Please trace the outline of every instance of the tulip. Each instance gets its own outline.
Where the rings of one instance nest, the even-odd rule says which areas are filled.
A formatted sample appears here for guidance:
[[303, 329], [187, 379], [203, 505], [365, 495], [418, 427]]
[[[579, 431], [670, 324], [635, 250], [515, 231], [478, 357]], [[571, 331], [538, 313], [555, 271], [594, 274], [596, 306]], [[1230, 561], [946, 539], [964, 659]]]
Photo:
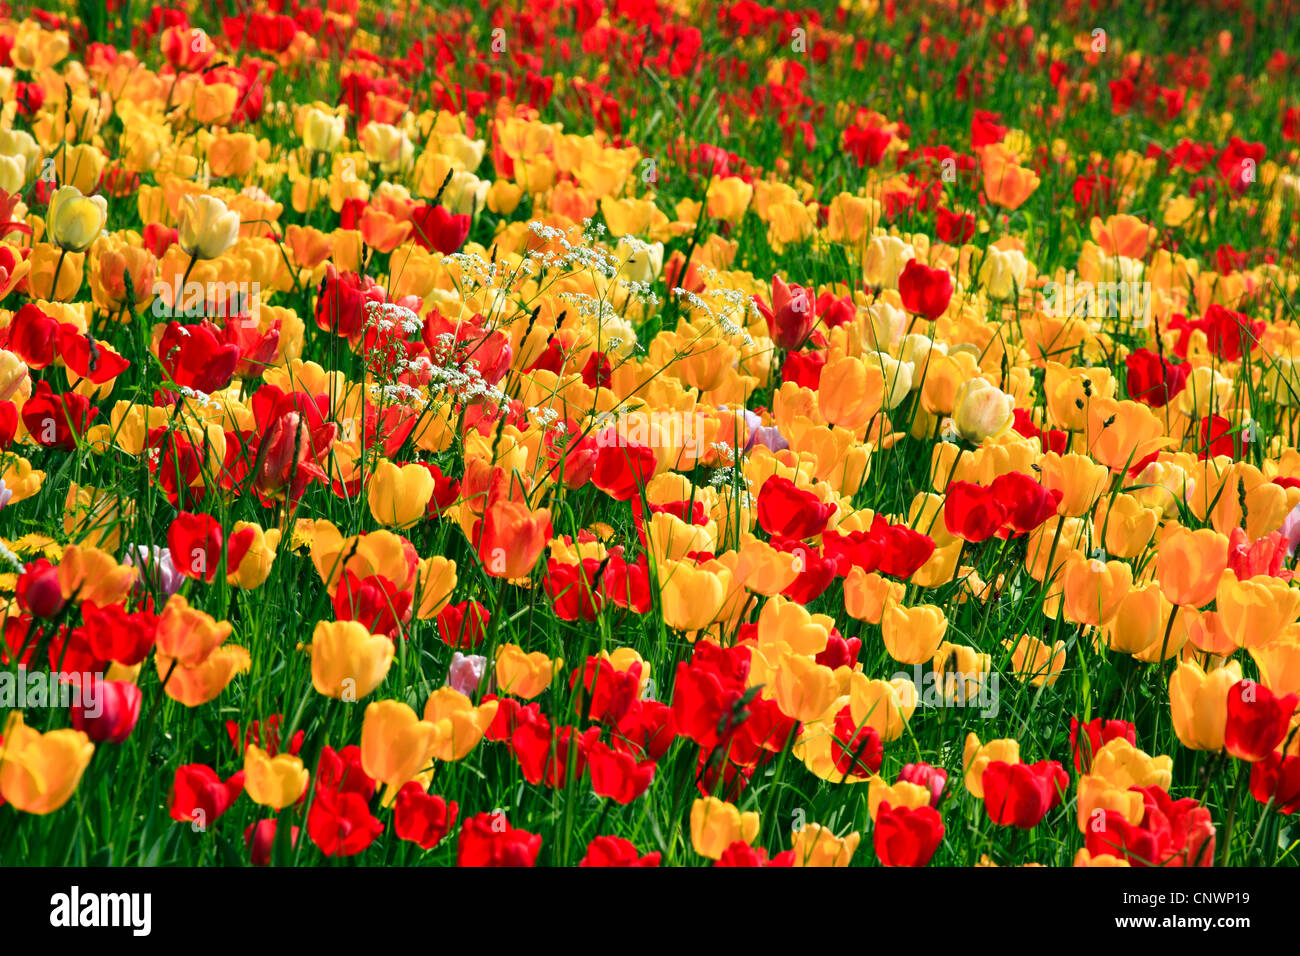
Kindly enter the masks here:
[[95, 742], [123, 743], [130, 735], [139, 718], [142, 693], [137, 685], [128, 681], [104, 680], [97, 675], [92, 675], [89, 680], [83, 680], [79, 697], [72, 705], [70, 715], [74, 729], [83, 731]]
[[440, 738], [440, 729], [436, 725], [420, 719], [410, 707], [398, 701], [385, 700], [372, 703], [366, 708], [363, 721], [361, 740], [362, 766], [368, 777], [389, 787], [391, 797], [407, 782], [413, 779], [427, 767]]
[[16, 597], [19, 607], [38, 618], [52, 620], [64, 608], [66, 601], [60, 581], [60, 571], [46, 559], [41, 558], [27, 566], [19, 575], [16, 584]]
[[982, 378], [975, 378], [964, 382], [957, 389], [953, 407], [953, 422], [960, 436], [970, 442], [978, 444], [1006, 433], [1013, 423], [1014, 399]]
[[434, 691], [426, 703], [422, 719], [439, 727], [439, 740], [433, 752], [434, 758], [447, 762], [460, 760], [469, 754], [482, 738], [493, 722], [499, 707], [499, 701], [492, 700], [475, 707], [467, 696], [449, 686], [445, 686]]
[[1300, 756], [1285, 755], [1275, 752], [1259, 762], [1253, 764], [1251, 769], [1250, 786], [1252, 795], [1263, 805], [1272, 801], [1282, 815], [1291, 815], [1300, 809]]
[[899, 774], [899, 781], [927, 788], [930, 795], [930, 806], [937, 808], [942, 799], [947, 782], [948, 774], [943, 768], [935, 767], [927, 763], [922, 762], [914, 764], [905, 764]]
[[708, 568], [697, 567], [686, 561], [664, 563], [659, 566], [660, 598], [664, 621], [667, 626], [687, 633], [700, 630], [711, 624], [722, 610], [731, 586], [731, 575], [723, 569], [720, 573]]
[[1141, 555], [1153, 538], [1160, 516], [1156, 510], [1142, 505], [1133, 495], [1119, 494], [1111, 498], [1098, 501], [1094, 514], [1093, 523], [1094, 541], [1100, 542], [1107, 552], [1121, 558], [1131, 559]]
[[1057, 514], [1073, 517], [1079, 517], [1087, 514], [1105, 491], [1110, 479], [1108, 470], [1085, 455], [1072, 454], [1062, 455], [1052, 452], [1043, 456], [1039, 463], [1039, 474], [1044, 487], [1060, 492], [1062, 496], [1057, 508]]
[[1300, 692], [1300, 625], [1290, 625], [1273, 641], [1266, 645], [1252, 647], [1248, 650], [1259, 670], [1261, 683], [1268, 687], [1274, 694], [1283, 695]]
[[467, 697], [475, 695], [481, 686], [487, 670], [487, 658], [480, 655], [464, 655], [459, 651], [455, 651], [449, 666], [446, 686], [450, 687]]
[[982, 782], [984, 771], [993, 760], [1008, 763], [1019, 763], [1019, 742], [1013, 739], [1000, 739], [981, 744], [977, 736], [972, 732], [967, 735], [964, 747], [963, 765], [964, 769], [964, 783], [968, 792], [978, 799], [983, 799], [985, 795]]
[[553, 661], [543, 652], [527, 653], [516, 644], [504, 644], [498, 648], [495, 663], [495, 673], [497, 684], [503, 692], [525, 699], [530, 699], [537, 696], [549, 687], [554, 675], [563, 668], [563, 660], [558, 658]]
[[65, 598], [83, 603], [88, 601], [102, 607], [121, 603], [126, 599], [136, 580], [139, 570], [128, 565], [120, 564], [107, 552], [95, 547], [68, 545], [59, 564], [59, 579]]
[[1136, 739], [1136, 728], [1132, 723], [1118, 719], [1108, 720], [1097, 718], [1082, 724], [1077, 717], [1071, 717], [1070, 741], [1075, 769], [1083, 773], [1088, 773], [1092, 765], [1093, 757], [1105, 744], [1114, 739], [1125, 739], [1130, 744], [1134, 744]]
[[819, 410], [828, 423], [860, 435], [883, 405], [885, 385], [884, 375], [879, 367], [868, 365], [858, 358], [846, 356], [827, 363], [821, 370], [817, 393]]
[[717, 861], [728, 847], [737, 842], [751, 844], [758, 837], [760, 823], [758, 812], [741, 812], [736, 806], [713, 797], [697, 798], [692, 807], [690, 818], [692, 844], [697, 854]]
[[773, 698], [782, 712], [793, 719], [801, 721], [811, 721], [822, 717], [840, 695], [840, 687], [835, 674], [830, 668], [817, 664], [812, 658], [796, 653], [786, 652], [781, 654], [770, 688]]
[[61, 186], [50, 199], [46, 219], [50, 235], [56, 245], [65, 252], [80, 253], [86, 251], [103, 230], [107, 219], [107, 200], [102, 196], [85, 197], [75, 186]]
[[[269, 865], [275, 845], [278, 821], [272, 817], [250, 825], [245, 829], [244, 838], [250, 852], [250, 862], [255, 866], [264, 866]], [[292, 826], [290, 830], [290, 846], [295, 846], [300, 830], [298, 826]]]
[[332, 153], [340, 147], [345, 130], [345, 117], [312, 107], [304, 110], [302, 121], [302, 138], [304, 146], [311, 151]]
[[837, 837], [827, 829], [816, 823], [808, 823], [792, 834], [792, 848], [794, 855], [794, 867], [848, 867], [861, 838], [859, 833], [855, 831], [843, 837]]
[[400, 466], [388, 461], [382, 461], [375, 469], [368, 480], [368, 502], [371, 513], [377, 523], [388, 527], [407, 528], [423, 518], [434, 491], [434, 479], [430, 471], [418, 463]]
[[200, 764], [182, 765], [176, 769], [168, 801], [169, 815], [174, 821], [192, 824], [196, 829], [204, 830], [223, 814], [243, 791], [245, 775], [244, 771], [239, 771], [224, 782], [210, 767]]
[[944, 826], [938, 812], [929, 805], [917, 808], [894, 807], [885, 802], [879, 810], [873, 833], [873, 843], [877, 856], [884, 866], [925, 866], [930, 860], [944, 837]]
[[888, 805], [897, 808], [917, 808], [936, 805], [930, 785], [916, 780], [905, 780], [900, 776], [900, 780], [891, 786], [887, 784], [883, 778], [876, 776], [871, 778], [868, 787], [868, 807], [869, 815], [873, 822], [877, 820], [881, 807]]
[[206, 194], [197, 196], [187, 194], [181, 198], [179, 218], [179, 243], [182, 249], [195, 260], [216, 259], [234, 245], [238, 238], [240, 226], [240, 213], [230, 210], [222, 200]]
[[47, 814], [62, 807], [73, 794], [94, 752], [94, 745], [81, 730], [54, 730], [43, 734], [25, 725], [21, 711], [11, 711], [4, 727], [3, 742], [0, 746], [0, 796], [20, 811], [37, 814]]
[[1236, 758], [1252, 762], [1266, 760], [1283, 743], [1290, 729], [1290, 722], [1300, 698], [1295, 693], [1279, 698], [1266, 687], [1250, 680], [1243, 680], [1232, 687], [1228, 695], [1224, 738], [1226, 750]]
[[1178, 526], [1159, 543], [1156, 555], [1156, 576], [1163, 594], [1172, 604], [1201, 608], [1215, 598], [1221, 576], [1227, 565], [1228, 555], [1228, 538], [1212, 529], [1193, 530]]
[[948, 623], [942, 608], [934, 605], [922, 605], [911, 607], [894, 604], [884, 610], [881, 622], [881, 633], [886, 650], [894, 660], [904, 664], [920, 664], [932, 658], [942, 642]]
[[160, 653], [155, 653], [155, 664], [168, 696], [188, 707], [196, 707], [214, 700], [234, 677], [249, 670], [251, 665], [250, 655], [243, 647], [224, 645], [212, 651], [197, 665], [185, 666], [175, 659]]
[[459, 835], [457, 850], [457, 866], [466, 867], [533, 866], [542, 844], [542, 837], [510, 826], [504, 815], [499, 811], [491, 813], [484, 812], [465, 820]]
[[952, 277], [947, 269], [927, 267], [915, 259], [909, 259], [898, 277], [898, 287], [904, 307], [909, 311], [920, 315], [931, 321], [937, 320], [946, 311], [953, 293]]
[[157, 640], [158, 653], [177, 660], [181, 666], [192, 667], [199, 665], [216, 649], [222, 644], [232, 631], [232, 625], [226, 621], [218, 622], [205, 612], [192, 608], [183, 596], [175, 594], [168, 601], [158, 621]]
[[869, 725], [878, 733], [882, 741], [887, 742], [898, 739], [914, 712], [918, 702], [918, 695], [915, 685], [905, 678], [896, 678], [892, 681], [872, 680], [859, 671], [851, 674], [849, 686], [851, 716], [855, 726]]
[[1078, 560], [1067, 562], [1062, 581], [1064, 596], [1064, 613], [1067, 621], [1096, 627], [1108, 623], [1116, 614], [1132, 583], [1132, 569], [1123, 561]]
[[854, 619], [875, 624], [880, 624], [886, 607], [901, 602], [905, 592], [905, 586], [900, 582], [892, 581], [875, 572], [869, 573], [858, 566], [853, 566], [844, 581], [844, 592], [845, 612]]
[[1261, 575], [1239, 581], [1236, 574], [1229, 572], [1220, 577], [1215, 597], [1219, 624], [1235, 646], [1249, 649], [1270, 643], [1278, 637], [1286, 626], [1294, 622], [1300, 613], [1300, 589], [1292, 587], [1289, 582], [1276, 577]]
[[512, 579], [526, 578], [531, 572], [551, 535], [551, 514], [548, 508], [531, 512], [526, 506], [506, 499], [488, 506], [474, 533], [475, 546], [485, 571], [491, 576]]
[[365, 625], [356, 621], [319, 622], [315, 626], [310, 647], [313, 685], [317, 692], [329, 697], [353, 702], [370, 694], [382, 683], [391, 665], [395, 651], [393, 641], [383, 635], [373, 635]]
[[258, 804], [279, 810], [295, 803], [304, 793], [308, 782], [309, 774], [299, 757], [284, 752], [273, 757], [255, 745], [249, 745], [245, 752], [244, 769], [246, 790], [251, 799]]
[[1196, 662], [1181, 662], [1170, 678], [1169, 695], [1175, 733], [1184, 746], [1196, 750], [1217, 751], [1224, 748], [1229, 690], [1242, 679], [1240, 662], [1232, 661], [1226, 665], [1207, 672]]
[[1020, 829], [1031, 829], [1041, 821], [1048, 811], [1059, 804], [1070, 779], [1057, 761], [1043, 761], [1032, 765], [991, 760], [984, 770], [981, 781], [984, 792], [985, 808], [990, 820], [999, 826], [1014, 826]]
[[1023, 634], [1017, 640], [1005, 639], [1001, 645], [1010, 652], [1014, 676], [1021, 681], [1027, 681], [1034, 686], [1051, 686], [1056, 683], [1064, 667], [1066, 652], [1065, 642], [1058, 640], [1051, 646], [1028, 634]]
[[394, 804], [394, 832], [401, 839], [413, 842], [427, 850], [439, 844], [455, 824], [459, 809], [456, 801], [446, 801], [441, 797], [427, 794], [418, 781], [411, 781], [401, 786]]

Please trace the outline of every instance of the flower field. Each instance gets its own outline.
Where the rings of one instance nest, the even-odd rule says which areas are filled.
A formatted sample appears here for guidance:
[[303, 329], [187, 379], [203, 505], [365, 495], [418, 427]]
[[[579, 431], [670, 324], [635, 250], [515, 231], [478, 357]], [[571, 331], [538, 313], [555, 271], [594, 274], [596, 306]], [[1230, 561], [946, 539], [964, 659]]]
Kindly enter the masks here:
[[1300, 863], [1300, 588], [1293, 582], [1300, 513], [1300, 14], [1295, 0], [1059, 3], [860, 0], [768, 6], [754, 0], [535, 0], [504, 5], [221, 0], [173, 6], [84, 0], [61, 6], [0, 6], [0, 864], [72, 866], [1276, 866]]

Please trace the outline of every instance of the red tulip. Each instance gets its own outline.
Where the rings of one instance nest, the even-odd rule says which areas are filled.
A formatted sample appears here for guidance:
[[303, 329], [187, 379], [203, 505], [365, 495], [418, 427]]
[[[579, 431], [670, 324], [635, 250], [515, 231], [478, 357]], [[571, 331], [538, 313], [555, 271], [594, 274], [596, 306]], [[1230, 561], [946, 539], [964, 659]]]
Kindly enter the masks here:
[[175, 386], [207, 394], [225, 387], [230, 383], [240, 360], [239, 346], [226, 342], [220, 330], [209, 321], [204, 320], [197, 324], [185, 326], [175, 321], [169, 322], [159, 342], [158, 349], [159, 361]]
[[597, 448], [595, 465], [591, 480], [594, 485], [618, 501], [626, 501], [638, 495], [639, 491], [654, 474], [656, 467], [656, 457], [651, 449], [635, 442], [622, 441], [612, 427], [597, 437]]
[[877, 730], [869, 724], [859, 725], [851, 716], [850, 708], [846, 705], [836, 714], [831, 742], [831, 750], [837, 773], [869, 778], [879, 770], [883, 760], [883, 747]]
[[1153, 407], [1163, 407], [1185, 388], [1191, 366], [1187, 364], [1174, 364], [1150, 349], [1140, 348], [1131, 353], [1125, 358], [1127, 391], [1131, 399]]
[[[82, 688], [70, 710], [71, 721], [74, 728], [83, 731], [95, 742], [122, 743], [129, 737], [139, 718], [142, 693], [137, 685], [128, 681], [107, 681], [96, 675], [92, 675]], [[86, 704], [93, 696], [95, 706], [88, 710]]]
[[898, 285], [904, 308], [933, 321], [945, 312], [953, 294], [952, 275], [944, 268], [930, 268], [914, 259], [909, 260], [899, 277]]
[[413, 210], [411, 219], [414, 229], [412, 238], [420, 245], [427, 249], [435, 250], [444, 255], [450, 255], [458, 251], [464, 244], [469, 234], [472, 218], [468, 215], [454, 215], [439, 205], [421, 205]]
[[989, 486], [989, 491], [1005, 512], [1005, 527], [998, 533], [1002, 536], [1026, 534], [1036, 529], [1055, 513], [1063, 494], [1059, 489], [1049, 490], [1032, 478], [1019, 472], [1011, 472], [998, 476]]
[[755, 297], [755, 301], [761, 314], [765, 317], [774, 341], [778, 348], [789, 351], [797, 350], [810, 335], [816, 324], [815, 302], [811, 291], [795, 284], [788, 285], [778, 276], [773, 276], [770, 308]]
[[1133, 825], [1119, 812], [1105, 808], [1098, 820], [1090, 822], [1085, 837], [1086, 847], [1091, 855], [1110, 855], [1126, 859], [1134, 866], [1213, 866], [1216, 832], [1209, 811], [1189, 797], [1174, 802], [1162, 788], [1153, 786], [1139, 789], [1144, 799], [1144, 815], [1139, 825]]
[[600, 742], [595, 742], [589, 747], [588, 756], [593, 790], [598, 796], [607, 797], [620, 804], [627, 804], [644, 794], [653, 781], [657, 765], [651, 760], [639, 762], [628, 753], [615, 750]]
[[1300, 810], [1300, 757], [1274, 752], [1261, 761], [1254, 763], [1251, 768], [1250, 789], [1256, 800], [1263, 804], [1273, 801], [1279, 812], [1287, 816]]
[[223, 549], [226, 553], [226, 573], [235, 573], [256, 538], [256, 530], [247, 526], [230, 536], [227, 548], [223, 530], [219, 522], [211, 515], [180, 512], [168, 529], [168, 545], [176, 569], [185, 576], [212, 583], [220, 567]]
[[410, 781], [399, 790], [394, 806], [394, 832], [401, 839], [413, 842], [426, 850], [432, 849], [443, 840], [456, 821], [459, 808], [455, 801], [446, 801], [440, 796], [427, 794], [418, 782]]
[[88, 398], [78, 393], [72, 392], [55, 396], [48, 382], [42, 380], [37, 383], [32, 395], [24, 404], [22, 410], [22, 419], [32, 439], [44, 448], [56, 448], [67, 451], [76, 448], [76, 437], [84, 434], [91, 421], [98, 415], [98, 409], [91, 407]]
[[1226, 750], [1236, 758], [1252, 762], [1266, 760], [1285, 739], [1300, 696], [1293, 693], [1279, 698], [1265, 686], [1247, 678], [1239, 682], [1230, 689], [1227, 700], [1227, 712], [1224, 741]]
[[503, 813], [489, 813], [485, 812], [466, 819], [461, 829], [457, 850], [457, 866], [529, 867], [534, 865], [542, 843], [542, 837], [510, 826]]
[[1075, 769], [1083, 774], [1090, 771], [1094, 755], [1110, 740], [1118, 738], [1126, 739], [1130, 744], [1136, 744], [1136, 729], [1134, 724], [1123, 720], [1098, 718], [1082, 724], [1077, 717], [1071, 717], [1070, 742]]
[[121, 374], [130, 364], [126, 359], [115, 353], [101, 348], [91, 335], [82, 332], [72, 325], [66, 323], [59, 326], [57, 340], [59, 353], [70, 370], [79, 377], [95, 384], [103, 384]]
[[1012, 763], [993, 761], [987, 765], [981, 779], [984, 790], [985, 809], [990, 819], [997, 825], [1029, 829], [1037, 825], [1050, 810], [1059, 804], [1070, 779], [1057, 761], [1042, 761], [1034, 764]]
[[989, 539], [999, 530], [1008, 516], [1005, 504], [988, 488], [966, 481], [952, 481], [947, 488], [943, 508], [944, 523], [950, 533], [970, 543], [979, 543]]
[[789, 479], [773, 474], [764, 483], [759, 492], [756, 508], [758, 520], [763, 529], [773, 536], [797, 540], [802, 540], [821, 534], [838, 507], [833, 503], [824, 503], [812, 492], [799, 488]]
[[59, 578], [58, 569], [45, 558], [41, 558], [29, 564], [18, 577], [16, 584], [16, 597], [20, 607], [36, 617], [48, 620], [54, 618], [63, 608], [65, 603]]
[[178, 767], [175, 772], [173, 785], [169, 798], [169, 814], [174, 821], [194, 824], [196, 829], [205, 829], [224, 813], [243, 791], [244, 771], [239, 771], [223, 782], [211, 768], [202, 764], [191, 764]]
[[624, 838], [612, 836], [598, 836], [589, 843], [585, 856], [579, 863], [579, 867], [658, 867], [662, 855], [656, 851], [640, 857], [634, 844]]
[[[277, 819], [269, 818], [247, 826], [244, 836], [250, 851], [250, 861], [255, 866], [264, 866], [270, 863], [277, 831]], [[298, 826], [292, 826], [290, 833], [290, 846], [295, 845], [300, 831]]]
[[945, 830], [940, 814], [930, 806], [913, 809], [905, 807], [893, 808], [887, 801], [879, 806], [873, 832], [873, 844], [880, 862], [886, 866], [924, 866], [929, 862], [943, 838]]

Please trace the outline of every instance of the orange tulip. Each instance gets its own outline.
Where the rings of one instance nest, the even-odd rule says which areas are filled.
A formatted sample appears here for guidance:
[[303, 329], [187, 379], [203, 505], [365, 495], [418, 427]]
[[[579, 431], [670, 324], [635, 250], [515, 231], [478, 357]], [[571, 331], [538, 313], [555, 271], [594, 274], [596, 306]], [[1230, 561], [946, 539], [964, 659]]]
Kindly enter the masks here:
[[1192, 530], [1179, 526], [1158, 543], [1156, 559], [1156, 575], [1163, 593], [1171, 603], [1192, 607], [1201, 607], [1213, 600], [1216, 594], [1220, 578], [1227, 565], [1228, 551], [1228, 538], [1211, 529]]
[[484, 568], [489, 575], [511, 579], [525, 578], [531, 573], [552, 534], [550, 509], [530, 511], [525, 505], [504, 499], [488, 506], [476, 531], [476, 547]]

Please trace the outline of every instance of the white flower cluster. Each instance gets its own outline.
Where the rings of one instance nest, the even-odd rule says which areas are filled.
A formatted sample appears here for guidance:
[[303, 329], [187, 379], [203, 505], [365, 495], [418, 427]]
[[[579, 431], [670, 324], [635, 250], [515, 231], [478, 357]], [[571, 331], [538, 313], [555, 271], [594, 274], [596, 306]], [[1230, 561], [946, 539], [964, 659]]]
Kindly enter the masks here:
[[467, 403], [483, 401], [496, 405], [502, 411], [508, 410], [509, 396], [497, 387], [490, 385], [482, 378], [477, 361], [471, 360], [460, 366], [434, 363], [430, 371], [430, 388], [435, 391], [444, 391], [449, 393], [458, 401]]
[[705, 313], [727, 336], [741, 337], [746, 345], [753, 345], [753, 340], [743, 327], [736, 324], [727, 314], [730, 310], [739, 307], [742, 312], [746, 311], [746, 306], [753, 308], [753, 303], [741, 291], [726, 289], [712, 289], [707, 294], [722, 301], [721, 311], [717, 311], [698, 294], [680, 287], [673, 290], [674, 294], [691, 307]]
[[410, 336], [419, 335], [424, 324], [413, 310], [395, 303], [380, 303], [371, 301], [366, 304], [366, 321], [386, 332], [397, 326], [401, 327], [404, 334]]

